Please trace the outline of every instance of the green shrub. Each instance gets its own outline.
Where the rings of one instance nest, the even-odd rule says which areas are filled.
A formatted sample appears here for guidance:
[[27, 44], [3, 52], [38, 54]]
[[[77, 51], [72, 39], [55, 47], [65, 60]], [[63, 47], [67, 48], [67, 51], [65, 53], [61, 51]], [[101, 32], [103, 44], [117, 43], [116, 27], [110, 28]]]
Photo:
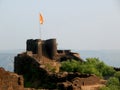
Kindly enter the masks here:
[[103, 78], [105, 76], [110, 76], [114, 75], [115, 71], [113, 67], [107, 65], [102, 61], [99, 60], [99, 58], [88, 58], [86, 59], [88, 64], [90, 64], [94, 65], [94, 69], [95, 67], [101, 75], [102, 73]]
[[118, 79], [119, 78], [114, 77], [110, 77], [107, 82], [106, 87], [101, 87], [100, 90], [120, 90], [120, 83]]
[[101, 86], [100, 90], [110, 90], [110, 88], [108, 87], [104, 87], [106, 86], [102, 87]]
[[120, 82], [120, 71], [119, 71], [115, 73], [114, 76], [115, 77], [119, 79]]
[[78, 61], [73, 60], [69, 61], [70, 60], [62, 62], [61, 69], [62, 71], [75, 72], [79, 72], [83, 74], [94, 74], [99, 75], [99, 73], [96, 68], [95, 68], [93, 64], [83, 63], [85, 62], [82, 63]]
[[119, 86], [120, 84], [119, 80], [117, 79], [119, 78], [114, 77], [110, 77], [108, 81], [107, 82], [107, 86], [114, 85], [115, 85]]
[[109, 85], [108, 88], [109, 86], [110, 90], [120, 90], [120, 87], [116, 85]]
[[80, 62], [73, 60], [70, 61], [70, 60], [66, 61], [65, 61], [60, 64], [62, 64], [61, 69], [61, 70], [65, 71], [72, 72], [78, 71], [78, 67], [80, 64]]
[[115, 70], [113, 69], [114, 68], [107, 65], [103, 62], [101, 61], [97, 58], [88, 58], [87, 57], [86, 62], [81, 62], [73, 60], [68, 60], [61, 63], [61, 69], [62, 71], [73, 72], [79, 72], [83, 74], [94, 74], [101, 77], [108, 76], [112, 76], [115, 72]]

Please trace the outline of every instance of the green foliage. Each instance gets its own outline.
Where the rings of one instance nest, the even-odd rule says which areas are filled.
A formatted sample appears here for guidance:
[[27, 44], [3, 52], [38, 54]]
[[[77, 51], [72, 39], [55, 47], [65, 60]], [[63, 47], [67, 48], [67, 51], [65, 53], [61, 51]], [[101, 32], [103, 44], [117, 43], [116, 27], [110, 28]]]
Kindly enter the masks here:
[[95, 67], [101, 75], [104, 76], [111, 76], [115, 73], [115, 69], [114, 71], [113, 67], [107, 65], [102, 61], [101, 61], [97, 58], [88, 58], [86, 59], [88, 64], [90, 64], [94, 65], [94, 69]]
[[31, 87], [32, 85], [32, 83], [30, 82], [26, 82], [24, 86], [27, 87]]
[[56, 69], [55, 67], [48, 63], [46, 65], [45, 63], [45, 68], [50, 71], [50, 72], [55, 73]]
[[115, 77], [119, 79], [120, 82], [120, 71], [119, 71], [115, 73], [114, 76]]
[[119, 78], [114, 77], [110, 77], [108, 81], [107, 82], [107, 86], [114, 85], [118, 85], [116, 86], [120, 85], [120, 83], [118, 79]]
[[109, 85], [108, 88], [109, 86], [110, 90], [120, 90], [120, 87], [116, 85]]
[[96, 74], [97, 76], [101, 76], [99, 72], [95, 67], [94, 65], [85, 63], [83, 64], [78, 66], [78, 72], [85, 74]]
[[71, 60], [65, 61], [61, 63], [61, 69], [62, 71], [75, 72], [80, 72], [82, 74], [94, 74], [101, 77], [110, 77], [107, 82], [106, 86], [100, 88], [100, 90], [120, 90], [120, 72], [116, 72], [113, 67], [107, 65], [103, 62], [101, 61], [97, 58], [87, 58], [85, 62], [81, 62], [73, 60]]
[[107, 87], [101, 87], [100, 90], [120, 90], [119, 86], [113, 85], [111, 85]]
[[100, 90], [120, 90], [120, 83], [118, 79], [119, 78], [114, 77], [110, 77], [107, 82], [106, 87], [101, 87]]
[[68, 60], [61, 63], [61, 69], [62, 71], [75, 72], [79, 72], [83, 74], [94, 74], [101, 77], [108, 76], [112, 76], [115, 72], [115, 70], [113, 69], [114, 68], [107, 65], [103, 62], [101, 61], [97, 58], [88, 58], [87, 57], [86, 62], [81, 62], [73, 60]]
[[70, 60], [62, 62], [61, 70], [65, 71], [72, 72], [78, 71], [78, 67], [80, 64], [80, 62], [74, 60], [68, 61]]
[[110, 88], [108, 87], [104, 87], [106, 86], [102, 87], [101, 86], [100, 90], [110, 90]]

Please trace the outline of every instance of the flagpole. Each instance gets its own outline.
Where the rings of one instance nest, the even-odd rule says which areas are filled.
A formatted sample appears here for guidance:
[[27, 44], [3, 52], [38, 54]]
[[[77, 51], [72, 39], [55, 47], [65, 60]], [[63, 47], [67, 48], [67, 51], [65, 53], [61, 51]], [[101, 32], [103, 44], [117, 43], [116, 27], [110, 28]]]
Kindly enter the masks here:
[[42, 30], [40, 23], [39, 25], [39, 33], [41, 41], [42, 39], [42, 31], [41, 28]]
[[39, 55], [40, 62], [41, 60], [44, 64], [44, 61], [42, 57], [42, 30], [43, 18], [40, 12], [39, 15], [39, 33], [40, 37], [39, 35], [40, 40], [39, 45], [39, 51], [38, 52], [40, 56]]

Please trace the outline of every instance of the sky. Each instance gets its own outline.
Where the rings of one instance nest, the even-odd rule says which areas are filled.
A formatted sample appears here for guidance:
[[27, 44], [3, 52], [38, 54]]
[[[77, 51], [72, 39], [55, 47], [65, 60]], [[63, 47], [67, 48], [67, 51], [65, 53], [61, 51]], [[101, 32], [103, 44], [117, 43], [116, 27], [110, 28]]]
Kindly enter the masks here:
[[[39, 39], [40, 37], [44, 40], [52, 38], [57, 38], [58, 48], [70, 49], [85, 50], [101, 50], [105, 49], [109, 50], [116, 49], [120, 49], [120, 1], [118, 0], [0, 0], [0, 50], [8, 50], [25, 49], [26, 47], [26, 40], [29, 39]], [[44, 24], [42, 25], [39, 24], [39, 13], [42, 13], [44, 20]]]

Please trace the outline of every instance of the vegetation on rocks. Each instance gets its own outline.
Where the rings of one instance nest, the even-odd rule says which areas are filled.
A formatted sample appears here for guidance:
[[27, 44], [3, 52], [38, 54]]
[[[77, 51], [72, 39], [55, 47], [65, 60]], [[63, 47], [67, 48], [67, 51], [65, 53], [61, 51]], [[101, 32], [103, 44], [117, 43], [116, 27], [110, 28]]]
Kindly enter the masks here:
[[107, 82], [106, 86], [101, 88], [100, 90], [120, 90], [120, 82], [118, 78], [114, 77], [110, 77]]
[[99, 58], [87, 58], [85, 62], [79, 62], [74, 60], [70, 60], [62, 62], [61, 65], [61, 71], [76, 72], [80, 72], [82, 74], [94, 74], [102, 78], [107, 79], [107, 81], [106, 86], [100, 88], [100, 90], [120, 90], [120, 71], [116, 72], [118, 71], [115, 71], [113, 67], [107, 65], [102, 61], [99, 60]]
[[116, 72], [115, 72], [113, 77], [110, 77], [107, 82], [106, 87], [103, 87], [99, 90], [120, 90], [120, 71]]
[[61, 69], [62, 71], [75, 72], [80, 72], [82, 74], [94, 74], [100, 77], [113, 76], [115, 72], [114, 68], [105, 64], [102, 60], [101, 62], [98, 58], [87, 58], [85, 62], [81, 62], [73, 60], [71, 60], [65, 61], [61, 63], [62, 65], [61, 64]]

